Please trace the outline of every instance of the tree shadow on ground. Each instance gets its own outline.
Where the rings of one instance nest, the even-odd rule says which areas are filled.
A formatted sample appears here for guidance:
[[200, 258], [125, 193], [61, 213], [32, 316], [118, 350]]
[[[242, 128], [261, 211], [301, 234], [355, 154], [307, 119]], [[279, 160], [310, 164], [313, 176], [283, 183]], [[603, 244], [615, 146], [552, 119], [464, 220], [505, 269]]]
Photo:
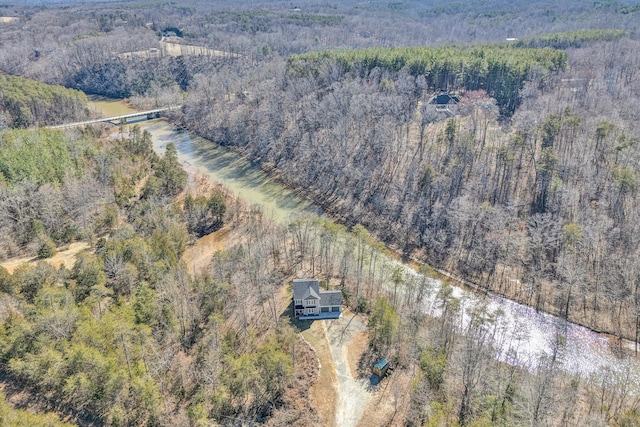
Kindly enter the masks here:
[[388, 357], [378, 351], [375, 351], [370, 345], [367, 350], [361, 356], [358, 363], [358, 378], [368, 379], [367, 389], [370, 391], [374, 391], [383, 381], [388, 375], [381, 377], [373, 373], [373, 369], [376, 363], [380, 361], [381, 358]]
[[296, 328], [300, 333], [310, 328], [314, 321], [315, 320], [302, 320], [298, 319], [293, 316], [293, 301], [291, 301], [287, 307], [283, 311], [280, 315], [280, 319], [288, 318], [290, 320], [290, 324]]
[[375, 374], [371, 374], [369, 380], [369, 387], [374, 388], [381, 382], [381, 378], [377, 375]]

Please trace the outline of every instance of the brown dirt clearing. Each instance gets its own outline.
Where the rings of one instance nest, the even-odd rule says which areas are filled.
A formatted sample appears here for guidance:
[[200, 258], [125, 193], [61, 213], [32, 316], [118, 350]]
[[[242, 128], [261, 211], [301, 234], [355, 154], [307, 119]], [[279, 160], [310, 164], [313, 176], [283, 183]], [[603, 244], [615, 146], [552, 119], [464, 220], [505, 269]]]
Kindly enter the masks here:
[[67, 268], [71, 268], [75, 263], [77, 254], [81, 251], [88, 249], [91, 246], [85, 242], [74, 242], [69, 245], [67, 249], [61, 250], [52, 257], [44, 259], [39, 259], [35, 257], [29, 257], [13, 258], [0, 263], [0, 266], [5, 268], [12, 275], [16, 268], [23, 264], [34, 264], [39, 261], [44, 261], [56, 268], [60, 268], [63, 264]]
[[329, 321], [324, 321], [330, 346], [331, 354], [337, 375], [337, 388], [336, 425], [343, 427], [355, 427], [363, 416], [364, 410], [371, 397], [371, 393], [368, 391], [369, 385], [368, 379], [357, 377], [357, 371], [352, 371], [350, 360], [354, 359], [356, 355], [350, 355], [350, 350], [353, 351], [354, 347], [359, 348], [359, 345], [350, 345], [356, 337], [356, 343], [361, 344], [362, 334], [366, 332], [366, 327], [361, 318], [352, 314], [349, 310], [345, 310], [341, 318]]
[[357, 426], [359, 427], [392, 426], [405, 426], [404, 421], [406, 412], [410, 403], [409, 392], [413, 375], [408, 371], [401, 371], [395, 370], [389, 377], [382, 379], [378, 385], [373, 389], [372, 396], [364, 411], [364, 413]]
[[188, 247], [183, 254], [182, 259], [187, 266], [189, 272], [196, 274], [202, 273], [208, 266], [212, 256], [217, 251], [223, 250], [229, 236], [230, 229], [224, 226], [223, 228], [201, 238], [197, 239], [193, 245]]
[[363, 354], [366, 352], [369, 343], [369, 339], [367, 331], [358, 331], [353, 337], [347, 346], [347, 354], [349, 366], [351, 373], [357, 373], [359, 368], [359, 364]]
[[331, 426], [335, 426], [336, 394], [337, 374], [333, 362], [325, 329], [321, 321], [314, 321], [308, 329], [302, 332], [302, 335], [308, 344], [311, 346], [319, 360], [320, 369], [317, 382], [311, 388], [310, 395], [319, 414], [321, 425]]

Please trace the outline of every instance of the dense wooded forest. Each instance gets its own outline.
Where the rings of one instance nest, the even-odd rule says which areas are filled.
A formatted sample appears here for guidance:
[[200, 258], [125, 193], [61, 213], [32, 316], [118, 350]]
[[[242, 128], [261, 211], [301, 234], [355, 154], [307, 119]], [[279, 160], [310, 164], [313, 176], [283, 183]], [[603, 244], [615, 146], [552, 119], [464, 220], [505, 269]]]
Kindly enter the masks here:
[[4, 401], [4, 394], [0, 393], [0, 422], [8, 426], [18, 426], [49, 427], [71, 427], [72, 424], [60, 422], [55, 414], [39, 414], [26, 410], [16, 410]]
[[[244, 1], [141, 3], [0, 4], [0, 15], [14, 18], [0, 23], [0, 92], [0, 260], [27, 254], [45, 259], [70, 242], [87, 241], [91, 247], [71, 267], [56, 269], [43, 262], [0, 273], [0, 370], [35, 396], [46, 394], [49, 408], [80, 424], [139, 425], [205, 425], [209, 423], [319, 424], [320, 420], [301, 390], [317, 374], [308, 348], [276, 309], [283, 283], [301, 270], [340, 287], [352, 309], [370, 314], [370, 357], [391, 353], [400, 368], [417, 369], [404, 425], [637, 425], [640, 409], [632, 372], [626, 368], [585, 378], [563, 372], [554, 352], [533, 362], [529, 370], [494, 358], [500, 318], [478, 302], [472, 313], [461, 313], [460, 302], [448, 291], [402, 275], [385, 262], [373, 235], [401, 253], [457, 275], [477, 286], [599, 331], [637, 341], [640, 336], [640, 298], [638, 220], [640, 45], [637, 36], [640, 9], [635, 1], [575, 2], [517, 1], [288, 3]], [[150, 135], [139, 131], [104, 141], [94, 129], [67, 132], [17, 129], [87, 118], [86, 96], [71, 89], [113, 97], [128, 97], [140, 105], [185, 104], [171, 119], [198, 134], [237, 151], [320, 206], [354, 231], [319, 220], [297, 219], [284, 226], [265, 221], [257, 209], [239, 205], [225, 192], [202, 192], [190, 185], [171, 145], [162, 157], [152, 152]], [[233, 229], [236, 243], [217, 253], [204, 274], [191, 274], [180, 259], [189, 243], [225, 225]], [[442, 316], [411, 315], [422, 293], [436, 292]], [[452, 93], [461, 102], [438, 110], [430, 101], [439, 93]], [[400, 299], [385, 286], [402, 284], [413, 298]], [[473, 319], [462, 332], [457, 325], [469, 314]]]
[[[502, 116], [512, 116], [519, 104], [521, 91], [534, 66], [544, 72], [563, 70], [566, 65], [566, 54], [561, 51], [546, 49], [533, 49], [511, 48], [507, 46], [481, 46], [462, 49], [443, 47], [435, 49], [423, 48], [383, 48], [358, 50], [325, 51], [289, 56], [287, 71], [295, 77], [312, 76], [321, 86], [328, 87], [332, 83], [328, 78], [340, 80], [343, 75], [352, 71], [361, 78], [368, 76], [374, 69], [394, 73], [403, 70], [419, 80], [416, 92], [441, 90], [453, 92], [462, 90], [473, 91], [484, 90], [496, 103]], [[326, 67], [331, 68], [333, 73], [329, 78]], [[388, 84], [394, 85], [391, 79]]]
[[[248, 276], [258, 273], [240, 266], [253, 264], [241, 244], [212, 265], [224, 274], [189, 275], [180, 259], [189, 242], [203, 233], [217, 230], [239, 207], [227, 210], [225, 193], [192, 188], [182, 203], [175, 202], [187, 184], [187, 176], [177, 161], [175, 150], [170, 144], [163, 158], [154, 155], [149, 135], [134, 128], [127, 138], [107, 142], [84, 132], [63, 135], [61, 131], [3, 131], [2, 166], [6, 172], [2, 195], [4, 256], [29, 251], [44, 259], [54, 255], [56, 248], [79, 239], [93, 243], [91, 250], [78, 254], [73, 265], [56, 268], [45, 262], [25, 264], [10, 272], [0, 268], [1, 309], [0, 352], [3, 376], [36, 396], [46, 396], [46, 406], [81, 424], [138, 425], [174, 425], [232, 419], [263, 419], [280, 409], [301, 411], [285, 403], [285, 390], [295, 379], [293, 365], [286, 353], [297, 339], [289, 325], [279, 321], [279, 313], [268, 313], [269, 322], [258, 322], [270, 287], [283, 280], [275, 269], [273, 281], [261, 282], [262, 292], [245, 295]], [[46, 155], [53, 150], [61, 159], [60, 166], [67, 173], [30, 167], [32, 160], [55, 165]], [[25, 425], [31, 422], [26, 413], [15, 415]], [[301, 349], [300, 366], [307, 368]], [[18, 172], [11, 168], [16, 164], [25, 166]], [[29, 150], [17, 150], [28, 143]]]
[[41, 126], [54, 124], [66, 121], [79, 121], [88, 117], [89, 114], [86, 97], [83, 92], [67, 89], [61, 86], [52, 86], [32, 81], [19, 77], [0, 74], [0, 129], [7, 128], [24, 128], [32, 126]]
[[[280, 294], [292, 273], [302, 271], [341, 286], [348, 306], [369, 315], [370, 348], [366, 360], [387, 354], [399, 369], [416, 370], [404, 423], [411, 425], [634, 425], [637, 421], [638, 397], [632, 393], [634, 381], [632, 367], [621, 357], [618, 369], [594, 373], [587, 378], [561, 370], [562, 335], [556, 337], [553, 353], [531, 360], [519, 353], [517, 341], [507, 348], [500, 344], [506, 331], [502, 316], [480, 299], [465, 311], [449, 285], [440, 286], [426, 275], [411, 275], [389, 258], [387, 252], [360, 224], [349, 230], [326, 219], [299, 217], [281, 225], [264, 218], [259, 209], [243, 206], [222, 192], [190, 183], [185, 198], [177, 197], [188, 183], [170, 144], [161, 158], [150, 150], [148, 135], [133, 128], [127, 138], [101, 142], [84, 133], [85, 155], [74, 175], [61, 178], [47, 174], [30, 184], [38, 191], [85, 199], [83, 215], [59, 214], [66, 225], [84, 234], [75, 236], [93, 243], [90, 249], [78, 254], [73, 265], [56, 268], [44, 261], [20, 266], [11, 272], [0, 268], [0, 357], [3, 377], [45, 407], [80, 425], [188, 425], [255, 423], [317, 425], [322, 423], [306, 395], [309, 383], [317, 376], [317, 362], [289, 322], [288, 299]], [[201, 234], [203, 217], [215, 230], [223, 220], [231, 234], [225, 249], [215, 253], [204, 272], [191, 274], [181, 257], [191, 240]], [[20, 130], [22, 138], [33, 132], [33, 143], [45, 153], [56, 138], [70, 144], [59, 151], [73, 152], [73, 132]], [[41, 215], [52, 211], [51, 204], [32, 208], [16, 227], [41, 222], [34, 240], [59, 238]], [[26, 426], [40, 421], [32, 413], [12, 411], [5, 418]], [[99, 181], [104, 176], [100, 198], [82, 191], [85, 180]], [[418, 309], [432, 296], [434, 301], [428, 311]], [[508, 354], [508, 362], [496, 360], [496, 352]], [[463, 331], [458, 328], [464, 317], [472, 318]], [[33, 247], [43, 259], [52, 255]], [[19, 185], [7, 183], [7, 189], [18, 190]]]
[[[300, 73], [305, 55], [289, 63], [289, 71], [259, 70], [273, 77], [257, 86], [251, 99], [212, 98], [211, 88], [229, 86], [229, 74], [216, 75], [197, 85], [185, 110], [185, 124], [212, 139], [236, 147], [293, 186], [306, 189], [312, 199], [350, 224], [361, 222], [383, 240], [398, 246], [403, 252], [462, 275], [482, 287], [597, 329], [635, 340], [640, 326], [638, 289], [635, 268], [638, 246], [636, 239], [638, 140], [635, 117], [639, 114], [633, 93], [638, 91], [636, 40], [625, 39], [592, 43], [589, 47], [566, 50], [568, 70], [545, 71], [540, 65], [528, 73], [528, 83], [511, 91], [515, 110], [511, 117], [486, 90], [463, 90], [455, 112], [438, 112], [429, 102], [435, 88], [423, 74], [414, 74], [409, 66], [373, 67], [357, 63], [350, 69], [328, 52], [320, 68], [314, 58], [311, 72]], [[463, 89], [467, 68], [461, 64], [457, 69], [444, 68], [452, 83]], [[252, 75], [235, 79], [236, 91], [259, 78]], [[352, 57], [369, 61], [370, 50]]]

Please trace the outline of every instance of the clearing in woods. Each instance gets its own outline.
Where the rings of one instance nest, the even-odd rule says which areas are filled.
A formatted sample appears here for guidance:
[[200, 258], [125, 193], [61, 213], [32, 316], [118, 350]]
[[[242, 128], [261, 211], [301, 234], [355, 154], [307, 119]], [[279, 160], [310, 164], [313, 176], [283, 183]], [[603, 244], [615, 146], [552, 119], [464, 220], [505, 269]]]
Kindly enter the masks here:
[[318, 381], [311, 390], [311, 395], [318, 410], [324, 425], [331, 425], [341, 427], [356, 427], [362, 417], [364, 410], [373, 394], [368, 391], [369, 385], [368, 379], [357, 379], [357, 373], [351, 366], [350, 361], [358, 360], [367, 345], [352, 345], [352, 341], [358, 344], [365, 343], [366, 327], [359, 316], [355, 316], [347, 310], [340, 319], [319, 321], [312, 322], [310, 327], [302, 333], [308, 343], [312, 346], [320, 361], [321, 368]]
[[58, 252], [52, 257], [44, 259], [39, 259], [36, 257], [29, 257], [13, 258], [0, 263], [0, 267], [5, 268], [12, 275], [17, 267], [23, 264], [33, 264], [39, 261], [43, 261], [48, 263], [54, 267], [59, 268], [63, 265], [67, 268], [72, 268], [75, 263], [77, 254], [81, 251], [89, 248], [89, 244], [85, 242], [76, 242], [69, 244], [68, 249], [62, 250], [58, 249]]
[[216, 251], [223, 250], [231, 229], [224, 227], [216, 231], [200, 238], [191, 246], [188, 247], [183, 254], [182, 259], [185, 263], [189, 271], [195, 275], [203, 272], [211, 261], [212, 256]]
[[346, 309], [341, 319], [310, 322], [310, 326], [303, 330], [302, 335], [318, 357], [320, 364], [319, 378], [310, 391], [313, 406], [318, 410], [322, 425], [338, 427], [367, 427], [402, 426], [409, 403], [409, 390], [412, 379], [416, 374], [414, 365], [414, 372], [397, 370], [389, 377], [374, 385], [370, 370], [365, 367], [358, 371], [361, 360], [368, 347], [368, 333], [366, 325], [367, 320], [366, 316], [354, 314]]

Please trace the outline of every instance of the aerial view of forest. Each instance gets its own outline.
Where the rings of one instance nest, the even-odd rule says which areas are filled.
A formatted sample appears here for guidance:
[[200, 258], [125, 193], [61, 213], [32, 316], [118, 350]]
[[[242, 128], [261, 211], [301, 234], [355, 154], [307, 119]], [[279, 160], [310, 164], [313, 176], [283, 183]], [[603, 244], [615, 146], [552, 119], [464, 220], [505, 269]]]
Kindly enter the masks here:
[[[640, 4], [637, 0], [538, 0], [401, 1], [151, 0], [93, 1], [0, 0], [0, 426], [579, 426], [640, 426]], [[298, 303], [295, 279], [318, 279]], [[336, 311], [321, 304], [333, 294]]]

